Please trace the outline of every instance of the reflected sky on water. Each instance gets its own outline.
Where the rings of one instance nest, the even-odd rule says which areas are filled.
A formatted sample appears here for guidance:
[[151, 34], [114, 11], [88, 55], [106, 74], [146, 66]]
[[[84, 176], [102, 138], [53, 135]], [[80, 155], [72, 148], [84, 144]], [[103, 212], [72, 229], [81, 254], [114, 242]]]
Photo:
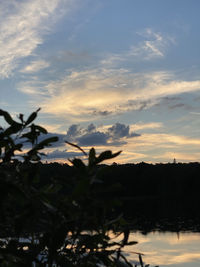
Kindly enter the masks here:
[[143, 259], [145, 263], [151, 266], [159, 265], [159, 267], [200, 267], [200, 233], [196, 233], [182, 232], [178, 234], [169, 232], [162, 233], [158, 232], [149, 233], [148, 235], [143, 235], [137, 232], [138, 233], [131, 233], [129, 241], [138, 241], [137, 245], [126, 247], [124, 254], [131, 260], [132, 264], [136, 264], [138, 260], [137, 255], [133, 252], [139, 252], [144, 254]]

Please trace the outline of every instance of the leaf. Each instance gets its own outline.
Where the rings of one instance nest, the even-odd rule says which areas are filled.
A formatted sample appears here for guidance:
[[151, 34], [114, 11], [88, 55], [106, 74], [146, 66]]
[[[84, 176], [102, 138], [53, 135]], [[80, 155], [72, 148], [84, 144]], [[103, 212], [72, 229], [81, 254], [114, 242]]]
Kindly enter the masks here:
[[22, 125], [17, 123], [14, 123], [14, 124], [6, 129], [3, 134], [5, 135], [3, 136], [9, 136], [20, 131], [22, 127]]
[[20, 113], [19, 116], [19, 118], [23, 124], [24, 121], [23, 118], [24, 115]]
[[130, 235], [130, 230], [128, 229], [126, 229], [123, 231], [124, 235], [124, 239], [122, 241], [122, 246], [126, 245], [128, 243], [129, 233]]
[[85, 169], [86, 166], [85, 165], [81, 159], [76, 159], [76, 158], [72, 160], [69, 161], [75, 166], [73, 167], [75, 167], [79, 169]]
[[142, 256], [143, 255], [139, 254], [139, 260], [141, 267], [144, 267], [143, 260], [142, 261]]
[[28, 133], [23, 134], [19, 137], [22, 139], [22, 138], [26, 138], [31, 141], [34, 139], [34, 134], [32, 132], [28, 132]]
[[130, 246], [135, 245], [139, 243], [136, 241], [131, 241], [127, 243], [126, 242], [126, 247], [127, 245]]
[[46, 146], [49, 146], [52, 142], [56, 142], [58, 141], [58, 137], [54, 136], [56, 137], [51, 137], [46, 139], [35, 145], [32, 149], [27, 152], [27, 154], [30, 158], [31, 155], [31, 159], [35, 161], [38, 160], [40, 160], [40, 158], [37, 154], [37, 151], [42, 149]]
[[90, 166], [96, 163], [96, 153], [94, 148], [91, 148], [89, 152], [89, 166]]
[[[131, 263], [128, 262], [128, 260], [126, 258], [122, 253], [120, 253], [120, 257], [124, 259], [126, 265], [125, 266], [127, 266], [127, 267], [129, 266], [132, 267], [133, 265]], [[119, 265], [121, 265], [124, 266], [124, 264], [123, 263], [121, 264], [121, 262], [119, 261]], [[122, 264], [123, 264], [123, 265]]]
[[87, 154], [82, 148], [75, 144], [71, 143], [67, 141], [64, 142], [79, 149], [83, 154], [87, 156]]
[[39, 112], [40, 108], [39, 109], [32, 113], [28, 118], [25, 124], [26, 125], [30, 124], [34, 119], [35, 121], [36, 116], [37, 118], [37, 113]]
[[120, 151], [116, 153], [112, 154], [112, 151], [108, 150], [103, 152], [102, 152], [97, 159], [97, 163], [99, 163], [105, 160], [113, 158], [119, 155], [122, 151]]
[[51, 137], [44, 140], [39, 143], [34, 147], [37, 149], [41, 149], [45, 147], [45, 146], [49, 146], [51, 143], [56, 142], [58, 141], [58, 137], [54, 136], [55, 137]]
[[15, 123], [15, 122], [12, 118], [9, 113], [5, 111], [0, 109], [0, 116], [4, 116], [5, 119], [8, 124], [11, 125]]
[[35, 125], [35, 129], [36, 129], [41, 132], [41, 133], [46, 134], [48, 133], [46, 129], [38, 125]]

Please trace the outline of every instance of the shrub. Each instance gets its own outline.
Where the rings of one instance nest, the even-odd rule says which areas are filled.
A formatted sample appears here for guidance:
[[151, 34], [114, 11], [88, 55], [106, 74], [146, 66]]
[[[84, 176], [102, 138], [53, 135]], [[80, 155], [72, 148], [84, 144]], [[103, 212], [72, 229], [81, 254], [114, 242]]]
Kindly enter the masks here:
[[[25, 120], [23, 114], [18, 115], [18, 121], [14, 120], [7, 111], [0, 110], [0, 114], [8, 124], [7, 128], [0, 128], [0, 211], [1, 215], [0, 222], [0, 266], [32, 266], [33, 262], [38, 266], [51, 266], [55, 265], [60, 266], [116, 266], [120, 260], [131, 266], [120, 250], [126, 245], [132, 245], [138, 242], [128, 242], [129, 231], [125, 222], [118, 210], [119, 201], [112, 197], [112, 193], [119, 185], [113, 184], [105, 187], [104, 180], [108, 167], [97, 167], [97, 165], [105, 160], [118, 156], [121, 152], [113, 153], [107, 150], [97, 156], [94, 148], [91, 148], [88, 155], [88, 164], [77, 158], [70, 160], [75, 170], [73, 177], [58, 177], [53, 180], [50, 176], [48, 182], [40, 186], [42, 177], [38, 176], [38, 169], [41, 163], [42, 150], [58, 140], [56, 136], [39, 141], [41, 136], [47, 134], [46, 129], [33, 123], [38, 114], [39, 108]], [[110, 236], [111, 231], [113, 237], [122, 236], [120, 243], [116, 241]], [[80, 149], [86, 156], [86, 152], [76, 145], [67, 143]]]

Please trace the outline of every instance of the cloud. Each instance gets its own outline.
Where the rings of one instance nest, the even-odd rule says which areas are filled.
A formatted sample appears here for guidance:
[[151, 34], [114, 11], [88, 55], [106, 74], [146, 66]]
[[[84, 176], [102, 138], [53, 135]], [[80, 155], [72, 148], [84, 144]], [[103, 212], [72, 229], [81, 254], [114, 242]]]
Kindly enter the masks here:
[[[43, 43], [43, 36], [50, 31], [51, 27], [55, 22], [62, 12], [57, 10], [60, 4], [65, 2], [67, 7], [68, 5], [71, 9], [71, 0], [50, 0], [52, 1], [44, 0], [43, 1], [37, 0], [24, 0], [20, 1], [14, 0], [12, 2], [8, 1], [2, 1], [0, 13], [1, 13], [0, 22], [0, 77], [5, 78], [9, 77], [18, 65], [20, 59], [24, 58], [31, 55], [36, 48]], [[55, 11], [59, 11], [56, 14], [55, 13]]]
[[190, 93], [200, 90], [200, 80], [191, 81], [177, 80], [172, 73], [164, 71], [145, 73], [133, 73], [127, 69], [107, 69], [98, 67], [96, 68], [76, 71], [66, 74], [62, 78], [55, 81], [41, 82], [34, 80], [19, 84], [20, 91], [31, 95], [33, 104], [35, 96], [35, 105], [41, 106], [43, 112], [67, 117], [72, 121], [89, 121], [100, 118], [103, 116], [107, 116], [124, 113], [129, 111], [147, 109], [159, 103], [165, 97], [175, 97], [183, 93]]
[[78, 138], [77, 139], [77, 140], [79, 144], [79, 145], [84, 146], [90, 146], [97, 145], [95, 146], [102, 145], [107, 145], [107, 142], [109, 137], [106, 133], [100, 132], [96, 131], [98, 132], [88, 133]]
[[151, 28], [147, 28], [146, 30], [138, 34], [142, 36], [145, 40], [135, 46], [132, 46], [129, 55], [138, 57], [141, 59], [146, 60], [150, 60], [156, 58], [162, 58], [165, 56], [165, 52], [167, 47], [171, 43], [175, 44], [175, 40], [173, 38], [165, 36], [163, 34], [156, 32], [154, 32]]
[[[133, 124], [129, 126], [124, 124], [119, 123], [97, 127], [93, 124], [88, 125], [86, 128], [79, 125], [70, 125], [66, 134], [48, 133], [47, 135], [43, 135], [39, 140], [40, 141], [53, 136], [59, 136], [59, 141], [55, 143], [44, 151], [47, 155], [44, 159], [50, 160], [55, 159], [62, 159], [62, 161], [68, 158], [79, 157], [84, 155], [77, 149], [66, 144], [65, 140], [79, 145], [87, 152], [93, 145], [99, 153], [108, 149], [116, 152], [116, 147], [120, 147], [123, 152], [120, 156], [115, 159], [115, 162], [121, 163], [146, 161], [147, 162], [172, 162], [175, 157], [178, 162], [198, 161], [200, 154], [198, 148], [200, 144], [200, 139], [198, 138], [186, 137], [182, 135], [178, 135], [169, 133], [160, 133], [158, 129], [164, 125], [154, 122], [147, 124]], [[158, 132], [151, 133], [145, 132], [145, 129], [157, 128]], [[134, 133], [137, 130], [143, 130], [142, 135]]]
[[[69, 158], [82, 157], [84, 154], [72, 146], [68, 145], [65, 141], [71, 142], [80, 146], [87, 152], [90, 147], [94, 146], [99, 150], [98, 153], [105, 150], [109, 147], [112, 151], [116, 151], [116, 146], [128, 144], [128, 140], [140, 136], [140, 135], [130, 130], [129, 126], [120, 123], [116, 123], [116, 124], [98, 128], [94, 124], [90, 124], [86, 127], [82, 127], [78, 124], [74, 124], [70, 126], [65, 134], [49, 133], [45, 135], [40, 136], [38, 141], [40, 142], [49, 137], [56, 136], [59, 138], [58, 142], [53, 143], [50, 147], [45, 149], [46, 156], [42, 159], [47, 160], [59, 160], [63, 161]], [[127, 160], [127, 157], [134, 158], [140, 158], [144, 156], [144, 154], [131, 152], [128, 152], [125, 157], [122, 155], [120, 162]]]
[[77, 136], [81, 134], [81, 129], [79, 129], [79, 125], [75, 124], [74, 124], [70, 126], [67, 132], [67, 133], [66, 137], [70, 139], [68, 140], [70, 140]]
[[192, 145], [196, 146], [200, 145], [200, 139], [196, 138], [192, 138], [181, 135], [172, 134], [168, 133], [161, 133], [157, 132], [159, 133], [143, 133], [137, 140], [137, 145], [135, 141], [134, 145], [140, 146], [159, 147], [174, 147], [174, 149], [178, 147], [186, 146], [190, 147]]
[[[126, 143], [120, 144], [120, 149], [124, 152], [114, 161], [121, 163], [133, 163], [142, 161], [151, 163], [164, 162], [173, 162], [173, 159], [176, 158], [178, 162], [198, 161], [200, 156], [199, 150], [200, 140], [199, 138], [186, 137], [182, 135], [180, 135], [169, 133], [163, 133], [159, 131], [159, 128], [157, 128], [157, 132], [152, 133], [152, 132], [149, 133], [145, 131], [145, 128], [143, 128], [142, 134], [136, 138], [125, 139]], [[115, 145], [109, 147], [112, 151], [116, 150]], [[129, 128], [132, 129], [132, 126]]]
[[34, 73], [46, 68], [47, 68], [51, 65], [46, 61], [42, 60], [35, 60], [37, 61], [33, 61], [28, 65], [22, 69], [21, 68], [20, 72], [27, 73]]
[[190, 112], [190, 114], [197, 115], [199, 116], [200, 114], [200, 112]]
[[142, 123], [138, 123], [130, 125], [130, 130], [138, 131], [139, 130], [149, 129], [153, 129], [162, 128], [163, 127], [163, 123], [158, 122], [154, 122], [144, 123], [140, 122]]
[[117, 123], [109, 127], [104, 127], [100, 129], [102, 130], [97, 130], [97, 129], [94, 124], [90, 124], [87, 128], [82, 128], [78, 125], [71, 125], [68, 130], [67, 133], [66, 137], [68, 141], [71, 141], [77, 143], [81, 146], [113, 146], [117, 145], [126, 144], [127, 142], [127, 138], [130, 138], [140, 136], [140, 135], [133, 132], [130, 132], [129, 126], [119, 123]]
[[[83, 156], [82, 152], [66, 143], [66, 141], [71, 142], [78, 145], [82, 147], [87, 151], [92, 145], [103, 151], [107, 149], [108, 147], [114, 151], [116, 148], [116, 146], [127, 144], [128, 140], [135, 137], [140, 136], [132, 131], [130, 131], [129, 127], [123, 124], [117, 123], [111, 126], [102, 128], [102, 130], [98, 130], [98, 129], [94, 124], [90, 124], [86, 127], [82, 127], [79, 125], [74, 124], [70, 126], [65, 134], [55, 133], [49, 132], [46, 134], [42, 134], [38, 139], [38, 143], [46, 139], [56, 136], [58, 137], [58, 141], [53, 143], [48, 147], [44, 149], [44, 153], [46, 153], [48, 159], [63, 159]], [[28, 143], [24, 143], [24, 152], [32, 146]], [[46, 157], [45, 155], [44, 159], [45, 161]], [[26, 141], [22, 140], [20, 141]]]
[[146, 61], [162, 58], [164, 58], [166, 54], [167, 50], [169, 46], [176, 43], [174, 38], [170, 36], [165, 36], [164, 34], [157, 32], [153, 31], [153, 29], [149, 28], [146, 29], [140, 32], [138, 32], [138, 35], [144, 40], [135, 45], [130, 46], [129, 50], [120, 54], [113, 53], [109, 54], [103, 59], [101, 60], [101, 64], [104, 66], [115, 66], [120, 64], [124, 62], [127, 62], [135, 60]]
[[[18, 83], [18, 90], [31, 96], [31, 105], [42, 107], [42, 112], [65, 118], [68, 118], [68, 122], [73, 122], [92, 121], [129, 112], [136, 110], [145, 110], [161, 103], [164, 99], [177, 97], [179, 94], [200, 91], [200, 80], [179, 80], [172, 72], [166, 71], [134, 72], [129, 68], [121, 68], [119, 64], [133, 59], [132, 56], [137, 56], [133, 48], [123, 53], [109, 55], [102, 60], [89, 67], [74, 69], [66, 69], [62, 75], [54, 80], [46, 81], [41, 81], [37, 76], [33, 77], [28, 81]], [[163, 36], [163, 34], [155, 32], [151, 29], [147, 29], [143, 34], [143, 38], [150, 38], [144, 42], [143, 46], [134, 46], [138, 48], [144, 47], [138, 51], [147, 53], [143, 57], [151, 58], [163, 54], [168, 45], [173, 42], [172, 38]], [[40, 68], [45, 67], [46, 62], [36, 61], [23, 69], [29, 72], [38, 70]], [[174, 105], [170, 105], [171, 109], [183, 107], [181, 103]], [[69, 53], [72, 57], [77, 56]]]
[[117, 139], [125, 137], [127, 138], [132, 137], [140, 136], [139, 134], [133, 133], [135, 132], [130, 133], [130, 127], [120, 123], [117, 123], [112, 126], [113, 127], [108, 128], [108, 132], [109, 134], [114, 140]]
[[200, 154], [200, 153], [196, 152], [168, 152], [164, 153], [156, 157], [153, 157], [158, 159], [156, 160], [162, 161], [164, 159], [166, 162], [166, 158], [167, 160], [172, 162], [172, 158], [173, 159], [175, 158], [177, 162], [199, 162]]

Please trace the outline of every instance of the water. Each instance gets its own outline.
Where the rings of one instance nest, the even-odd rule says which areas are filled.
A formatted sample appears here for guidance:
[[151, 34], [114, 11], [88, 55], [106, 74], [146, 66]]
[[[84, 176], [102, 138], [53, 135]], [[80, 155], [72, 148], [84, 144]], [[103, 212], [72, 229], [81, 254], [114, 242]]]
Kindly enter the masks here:
[[[142, 257], [145, 264], [150, 264], [151, 267], [158, 265], [161, 267], [200, 267], [200, 233], [188, 232], [182, 232], [178, 233], [170, 232], [152, 232], [146, 235], [144, 235], [138, 232], [132, 232], [129, 237], [129, 241], [136, 241], [139, 243], [132, 246], [128, 246], [124, 248], [124, 254], [130, 261], [133, 265], [137, 263], [139, 267], [138, 256], [136, 253], [141, 253], [145, 255]], [[123, 236], [119, 236], [117, 239], [121, 240]], [[33, 267], [36, 265], [33, 263]]]
[[140, 233], [136, 232], [137, 233], [131, 233], [130, 236], [129, 241], [138, 241], [138, 244], [133, 246], [127, 247], [125, 248], [124, 253], [133, 264], [138, 263], [138, 256], [133, 252], [139, 252], [144, 254], [143, 260], [146, 264], [150, 264], [150, 266], [154, 266], [159, 265], [159, 267], [200, 267], [200, 233], [180, 232], [179, 234], [170, 232], [155, 232], [144, 235]]

